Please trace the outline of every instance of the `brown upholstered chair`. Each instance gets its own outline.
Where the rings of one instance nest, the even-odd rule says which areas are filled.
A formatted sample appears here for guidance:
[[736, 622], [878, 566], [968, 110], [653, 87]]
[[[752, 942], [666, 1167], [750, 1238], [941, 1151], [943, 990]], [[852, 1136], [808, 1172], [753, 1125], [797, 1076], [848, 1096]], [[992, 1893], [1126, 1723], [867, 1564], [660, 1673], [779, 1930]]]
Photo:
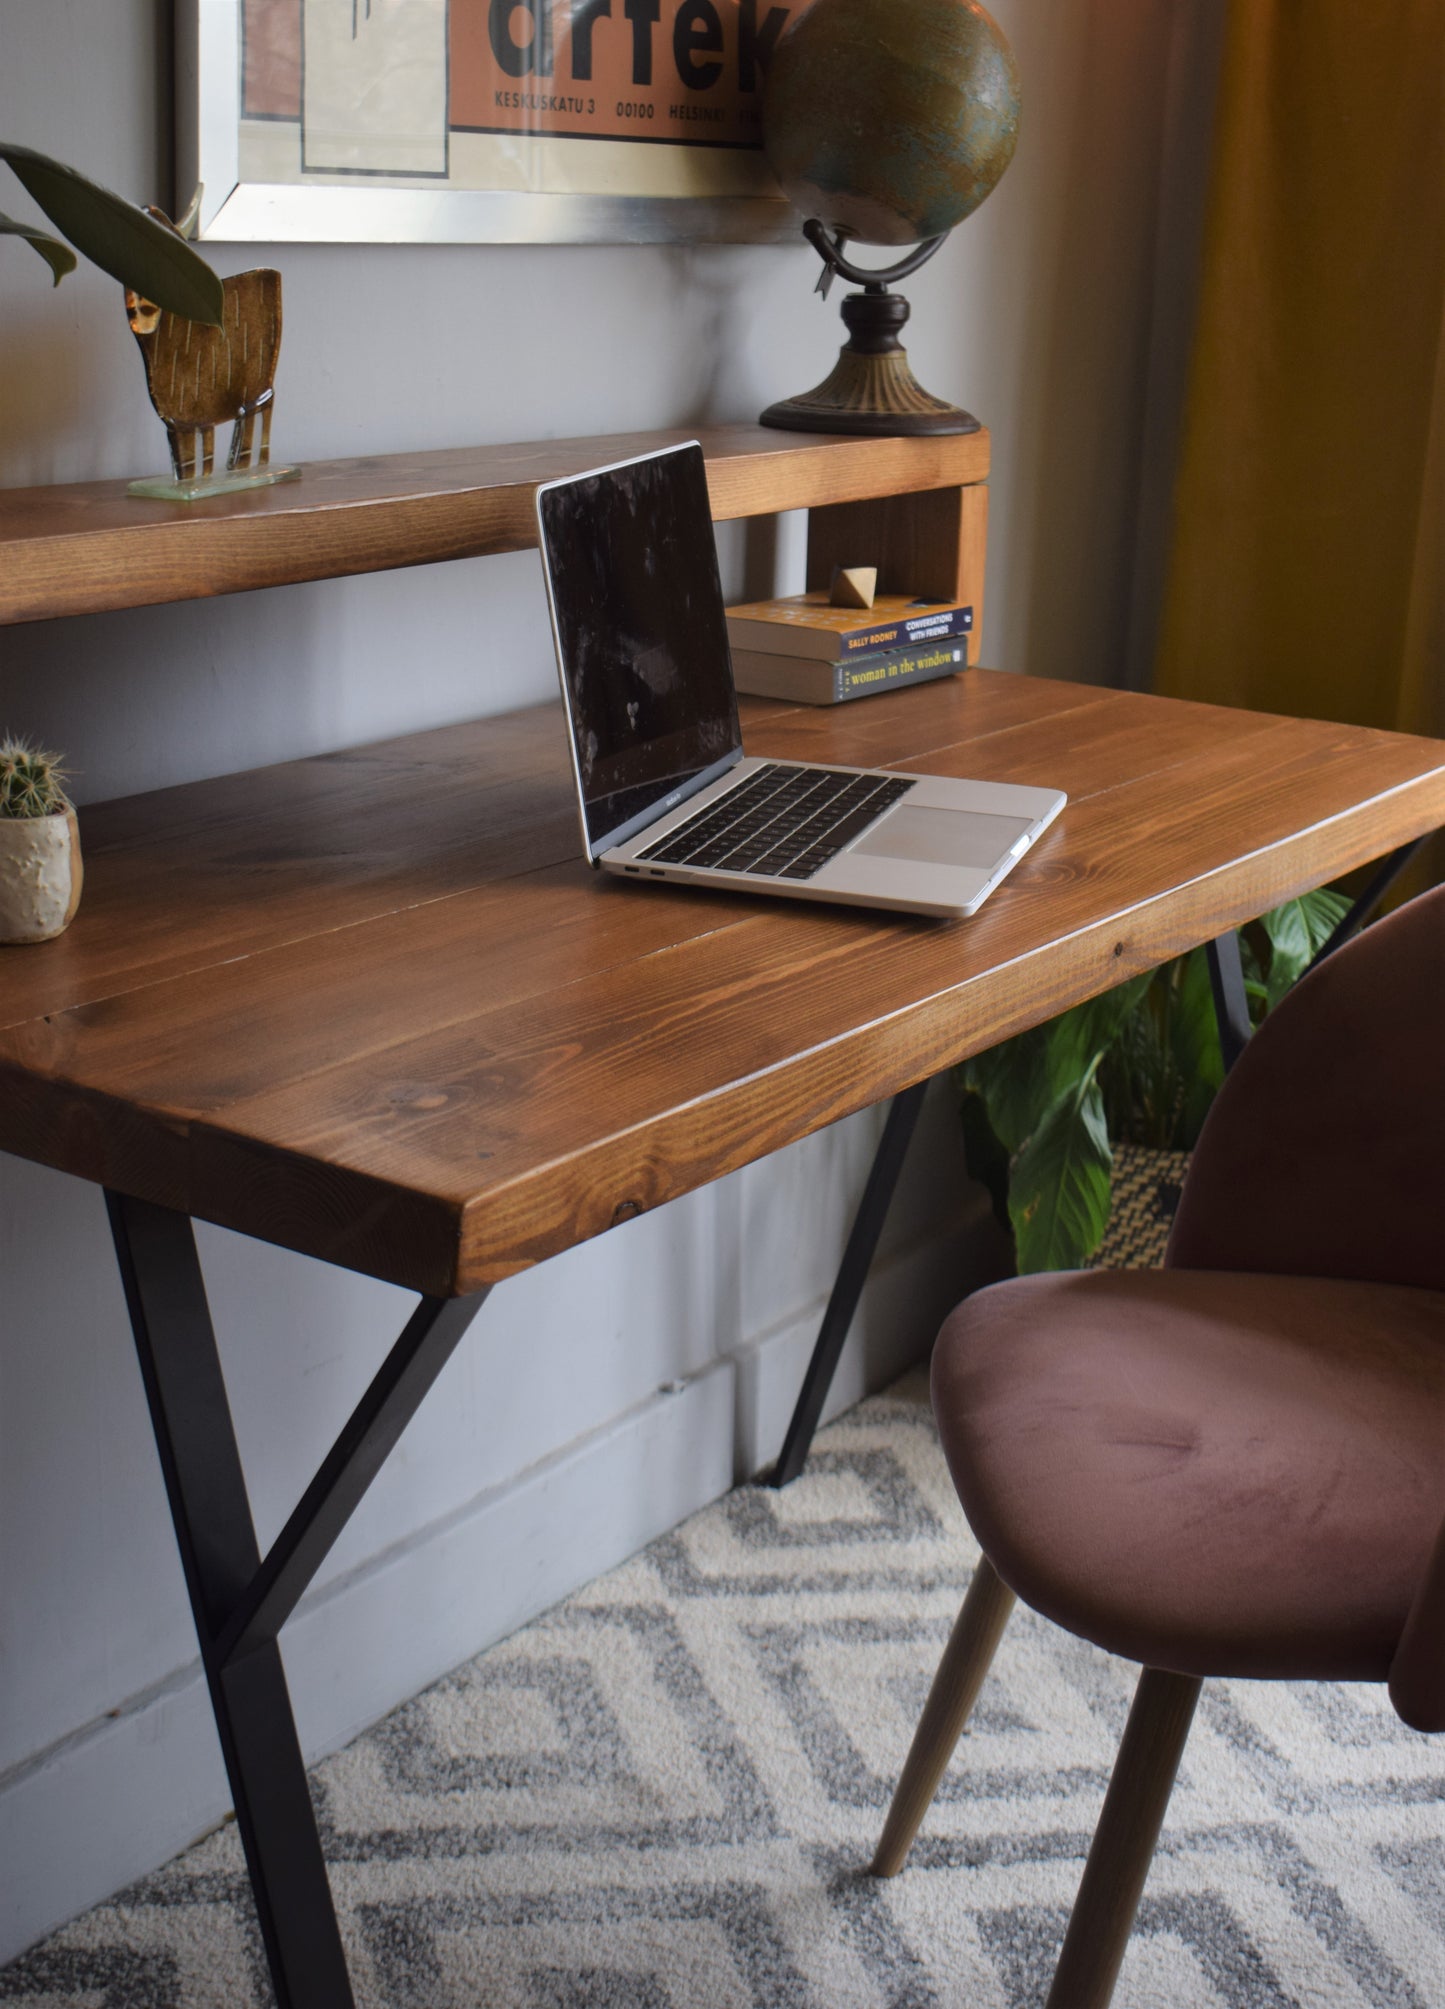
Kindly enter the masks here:
[[1090, 2009], [1109, 2002], [1204, 1676], [1387, 1681], [1397, 1713], [1416, 1729], [1445, 1730], [1445, 887], [1385, 918], [1311, 972], [1250, 1040], [1215, 1102], [1189, 1170], [1163, 1270], [1036, 1275], [999, 1284], [964, 1301], [943, 1327], [932, 1364], [934, 1413], [956, 1487], [983, 1554], [918, 1728], [873, 1866], [880, 1876], [900, 1869], [986, 1673], [1016, 1594], [1051, 1620], [1144, 1666], [1049, 1998], [1050, 2009]]

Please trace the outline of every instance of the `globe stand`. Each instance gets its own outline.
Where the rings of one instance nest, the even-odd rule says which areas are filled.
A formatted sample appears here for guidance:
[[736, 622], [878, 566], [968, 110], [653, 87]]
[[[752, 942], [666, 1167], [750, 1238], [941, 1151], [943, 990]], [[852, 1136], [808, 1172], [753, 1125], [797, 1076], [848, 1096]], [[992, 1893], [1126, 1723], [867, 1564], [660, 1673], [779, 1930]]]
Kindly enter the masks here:
[[842, 235], [831, 239], [820, 221], [810, 218], [803, 231], [825, 262], [818, 288], [825, 296], [836, 274], [865, 288], [844, 298], [839, 309], [850, 336], [829, 376], [812, 391], [770, 405], [760, 416], [761, 424], [779, 429], [867, 435], [960, 434], [981, 429], [973, 415], [928, 393], [915, 379], [898, 335], [910, 315], [908, 301], [888, 287], [919, 268], [941, 246], [946, 233], [929, 240], [911, 255], [885, 271], [870, 274], [855, 267], [842, 255]]

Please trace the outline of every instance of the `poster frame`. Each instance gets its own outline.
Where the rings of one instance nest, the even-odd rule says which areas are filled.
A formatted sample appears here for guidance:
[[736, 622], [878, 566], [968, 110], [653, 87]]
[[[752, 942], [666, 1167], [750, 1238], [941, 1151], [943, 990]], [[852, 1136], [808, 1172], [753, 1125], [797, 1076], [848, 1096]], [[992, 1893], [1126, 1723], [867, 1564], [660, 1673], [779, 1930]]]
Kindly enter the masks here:
[[[177, 214], [201, 191], [196, 236], [208, 241], [366, 243], [796, 243], [801, 219], [781, 194], [622, 193], [584, 187], [564, 193], [512, 189], [399, 186], [358, 177], [345, 184], [244, 180], [241, 174], [242, 0], [175, 0]], [[707, 149], [654, 147], [653, 156], [692, 156]]]

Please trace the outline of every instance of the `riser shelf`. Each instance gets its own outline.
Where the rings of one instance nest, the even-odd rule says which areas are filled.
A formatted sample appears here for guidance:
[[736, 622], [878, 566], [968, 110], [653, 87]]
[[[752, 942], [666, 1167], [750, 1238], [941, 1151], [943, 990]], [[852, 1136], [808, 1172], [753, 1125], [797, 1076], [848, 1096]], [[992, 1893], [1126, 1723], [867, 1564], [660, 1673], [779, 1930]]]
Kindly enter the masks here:
[[539, 482], [696, 436], [704, 444], [714, 516], [721, 520], [795, 510], [851, 504], [978, 485], [989, 473], [989, 434], [877, 439], [788, 434], [750, 424], [463, 448], [305, 463], [301, 481], [186, 505], [130, 498], [123, 480], [0, 491], [0, 625], [116, 610], [528, 548], [536, 544], [532, 494]]

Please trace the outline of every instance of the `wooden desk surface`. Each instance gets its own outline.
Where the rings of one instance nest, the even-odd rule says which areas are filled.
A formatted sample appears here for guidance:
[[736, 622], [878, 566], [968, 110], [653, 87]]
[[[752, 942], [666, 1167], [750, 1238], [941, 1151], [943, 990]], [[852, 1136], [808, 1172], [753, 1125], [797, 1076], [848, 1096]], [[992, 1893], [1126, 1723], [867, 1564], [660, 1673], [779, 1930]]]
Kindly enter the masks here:
[[1071, 799], [1059, 821], [973, 920], [941, 924], [850, 909], [624, 884], [582, 864], [560, 714], [554, 706], [103, 806], [82, 814], [87, 886], [77, 922], [54, 944], [0, 950], [0, 1148], [275, 1242], [436, 1295], [472, 1291], [879, 1099], [1247, 917], [1445, 822], [1445, 743], [979, 672], [833, 710], [746, 704], [747, 750], [1062, 786]]

